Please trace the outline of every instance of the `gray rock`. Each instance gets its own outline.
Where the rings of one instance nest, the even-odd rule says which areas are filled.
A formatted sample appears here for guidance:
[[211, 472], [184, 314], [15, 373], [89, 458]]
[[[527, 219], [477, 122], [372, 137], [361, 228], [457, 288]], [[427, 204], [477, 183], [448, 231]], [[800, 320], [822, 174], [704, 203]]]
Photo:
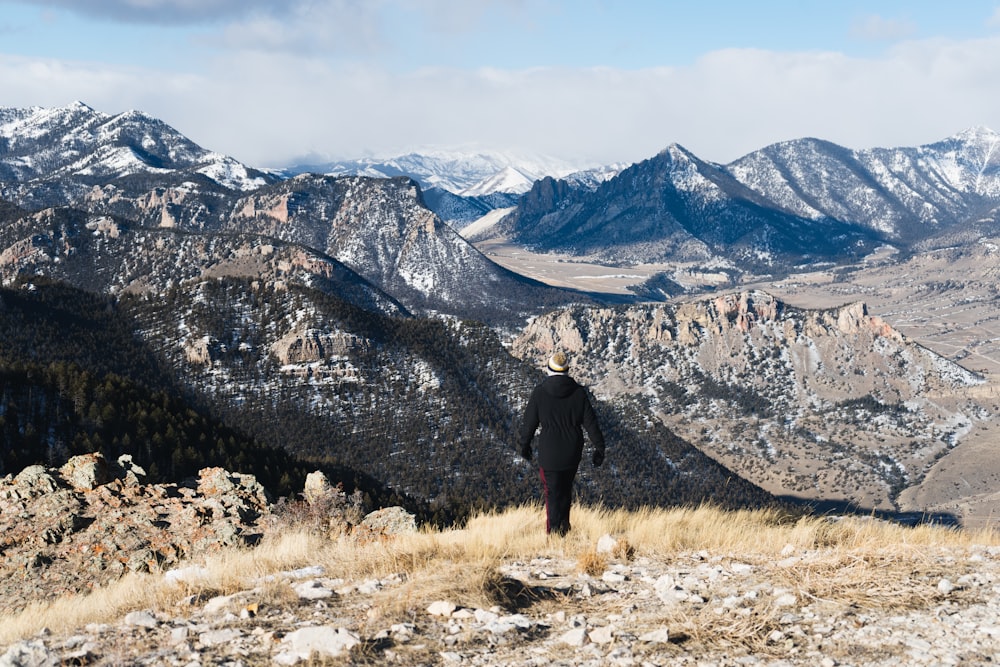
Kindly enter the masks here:
[[662, 628], [645, 633], [639, 637], [640, 641], [653, 644], [665, 644], [670, 642], [668, 628]]
[[579, 628], [574, 628], [562, 634], [559, 638], [560, 643], [573, 647], [582, 647], [588, 642], [588, 634], [585, 627], [577, 627]]
[[59, 488], [59, 484], [53, 476], [49, 474], [43, 466], [39, 465], [25, 467], [13, 480], [14, 486], [13, 490], [17, 497], [28, 498], [54, 492]]
[[208, 647], [230, 643], [243, 636], [239, 630], [232, 628], [223, 628], [202, 633], [198, 637], [199, 643], [203, 646]]
[[287, 665], [294, 664], [302, 660], [308, 660], [314, 656], [320, 658], [336, 658], [348, 652], [361, 641], [359, 635], [343, 628], [336, 628], [332, 626], [318, 626], [299, 629], [285, 636], [281, 642], [282, 651], [274, 656], [274, 662]]
[[415, 516], [400, 507], [390, 507], [374, 511], [365, 516], [360, 525], [370, 529], [390, 535], [414, 533], [418, 531]]
[[429, 615], [448, 617], [457, 609], [457, 605], [449, 601], [435, 601], [428, 606], [427, 611]]
[[315, 471], [307, 475], [304, 486], [303, 495], [305, 499], [310, 505], [314, 504], [321, 498], [331, 492], [332, 487], [328, 479], [324, 473], [320, 471]]
[[107, 461], [100, 452], [71, 457], [68, 462], [59, 469], [60, 475], [72, 487], [79, 490], [90, 490], [107, 483], [111, 480], [110, 468]]
[[326, 587], [319, 580], [307, 580], [293, 585], [293, 589], [300, 599], [309, 600], [316, 600], [329, 598], [334, 595], [334, 591]]
[[149, 629], [155, 628], [159, 625], [159, 621], [155, 617], [150, 611], [144, 610], [131, 612], [126, 615], [124, 619], [125, 625], [136, 627], [141, 627]]
[[35, 640], [18, 643], [10, 647], [3, 656], [0, 656], [0, 667], [57, 667], [60, 663], [59, 657], [47, 649], [42, 641]]

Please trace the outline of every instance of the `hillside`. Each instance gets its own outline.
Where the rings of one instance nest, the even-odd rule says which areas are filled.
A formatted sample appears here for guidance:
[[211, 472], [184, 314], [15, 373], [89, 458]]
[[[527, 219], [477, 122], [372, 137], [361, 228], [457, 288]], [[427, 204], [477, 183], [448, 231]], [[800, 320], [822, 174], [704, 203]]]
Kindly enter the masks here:
[[[561, 239], [563, 255], [529, 254], [519, 245], [493, 246], [538, 280], [499, 266], [428, 209], [421, 188], [410, 177], [318, 176], [225, 178], [242, 172], [226, 159], [197, 146], [163, 123], [136, 111], [112, 117], [78, 104], [62, 109], [2, 110], [4, 204], [0, 210], [0, 276], [18, 307], [8, 319], [13, 383], [3, 405], [16, 407], [5, 430], [11, 467], [33, 450], [42, 462], [114, 439], [124, 429], [134, 449], [158, 449], [116, 418], [103, 419], [100, 392], [67, 392], [63, 374], [82, 386], [107, 385], [200, 414], [204, 429], [231, 429], [224, 443], [248, 443], [328, 471], [338, 479], [447, 522], [475, 508], [533, 497], [534, 471], [512, 454], [511, 437], [542, 358], [557, 343], [580, 355], [573, 372], [593, 388], [617, 458], [599, 475], [581, 474], [581, 498], [630, 506], [714, 502], [729, 507], [771, 503], [773, 494], [887, 512], [934, 510], [953, 521], [965, 516], [940, 489], [967, 468], [936, 466], [957, 452], [987, 447], [996, 410], [985, 374], [955, 365], [993, 340], [987, 315], [982, 338], [943, 355], [934, 327], [912, 335], [859, 298], [792, 303], [751, 289], [706, 298], [692, 294], [750, 280], [779, 289], [784, 270], [799, 277], [824, 274], [834, 296], [846, 277], [882, 267], [914, 268], [923, 252], [972, 252], [995, 210], [994, 134], [983, 129], [915, 149], [851, 152], [811, 138], [763, 149], [731, 165], [713, 165], [675, 145], [643, 163], [583, 180], [540, 180], [493, 232], [511, 224], [521, 243]], [[959, 294], [974, 284], [984, 309], [995, 299], [985, 275], [927, 283], [925, 292]], [[179, 420], [172, 418], [180, 458], [196, 460], [237, 447], [199, 446], [194, 458], [177, 441]], [[571, 256], [581, 238], [598, 262], [582, 268]], [[173, 446], [142, 461], [153, 469], [176, 455]], [[81, 318], [64, 344], [54, 332], [69, 317]], [[670, 247], [659, 264], [620, 265]], [[988, 492], [992, 471], [968, 486], [977, 495]], [[44, 347], [17, 332], [46, 331]], [[978, 308], [954, 295], [955, 309]], [[639, 303], [628, 291], [662, 303]], [[962, 326], [948, 324], [954, 341]]]
[[[0, 399], [5, 416], [5, 452], [19, 452], [9, 464], [50, 463], [61, 455], [98, 449], [112, 459], [127, 453], [165, 482], [178, 480], [169, 473], [191, 474], [190, 464], [235, 465], [272, 483], [295, 480], [305, 462], [378, 499], [393, 497], [413, 510], [449, 521], [473, 508], [523, 503], [536, 496], [536, 471], [516, 455], [512, 438], [532, 384], [541, 378], [537, 369], [509, 355], [494, 332], [481, 324], [386, 315], [356, 306], [321, 291], [300, 286], [270, 287], [224, 277], [172, 288], [157, 297], [133, 296], [118, 300], [88, 296], [57, 284], [31, 283], [16, 291], [2, 293], [5, 370], [11, 380]], [[622, 400], [598, 406], [609, 447], [609, 464], [598, 474], [581, 470], [580, 498], [629, 506], [713, 502], [730, 508], [771, 504], [770, 496], [734, 475], [661, 426], [647, 421], [630, 400]], [[134, 418], [151, 399], [183, 415], [191, 408], [201, 415], [195, 430], [170, 421], [153, 424]], [[62, 326], [60, 317], [86, 333]], [[209, 448], [220, 436], [227, 445]]]
[[[94, 477], [95, 469], [75, 461], [61, 471], [39, 469], [0, 482], [0, 508], [15, 505], [28, 514], [75, 501], [77, 522], [56, 526], [52, 514], [37, 514], [50, 527], [35, 535], [5, 531], [5, 548], [15, 555], [45, 541], [42, 554], [29, 564], [33, 577], [4, 577], [5, 610], [0, 617], [0, 661], [4, 664], [155, 664], [181, 662], [263, 664], [432, 664], [521, 665], [535, 657], [559, 664], [855, 665], [865, 667], [928, 663], [987, 664], [998, 651], [1000, 548], [995, 533], [974, 533], [936, 527], [906, 528], [865, 518], [807, 518], [768, 511], [726, 513], [712, 508], [637, 511], [575, 508], [574, 530], [565, 538], [546, 540], [542, 527], [543, 511], [537, 504], [476, 516], [460, 529], [416, 531], [411, 517], [390, 508], [363, 516], [340, 491], [313, 478], [303, 500], [292, 506], [270, 506], [253, 479], [217, 469], [203, 471], [197, 484], [181, 487], [144, 485], [134, 471], [126, 480]], [[128, 575], [83, 594], [59, 594], [65, 582], [85, 583], [92, 576], [54, 554], [91, 552], [90, 568], [115, 559], [94, 545], [113, 545]], [[110, 506], [91, 524], [88, 512], [118, 498], [128, 499], [131, 532], [100, 530], [122, 512]], [[160, 542], [144, 543], [143, 538], [161, 536], [170, 522], [169, 545], [190, 545], [185, 560], [176, 561]], [[183, 520], [185, 509], [205, 511], [212, 522], [201, 528]], [[255, 547], [217, 546], [224, 535], [237, 542], [253, 535]]]
[[933, 461], [944, 455], [979, 424], [990, 421], [992, 408], [969, 390], [985, 383], [982, 377], [944, 359], [899, 333], [860, 302], [834, 309], [797, 309], [760, 290], [663, 304], [598, 308], [576, 307], [554, 311], [533, 321], [512, 346], [517, 356], [538, 359], [554, 348], [566, 349], [579, 361], [576, 373], [602, 398], [632, 395], [676, 433], [718, 461], [775, 494], [843, 503], [869, 509], [898, 510], [897, 497], [903, 489], [919, 483]]

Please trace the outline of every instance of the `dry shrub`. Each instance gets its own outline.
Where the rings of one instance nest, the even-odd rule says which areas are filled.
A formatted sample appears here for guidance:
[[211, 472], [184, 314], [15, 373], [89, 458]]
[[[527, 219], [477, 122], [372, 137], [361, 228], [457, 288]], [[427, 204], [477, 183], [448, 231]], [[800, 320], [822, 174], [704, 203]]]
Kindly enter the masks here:
[[442, 560], [424, 564], [417, 569], [406, 571], [405, 581], [402, 585], [378, 592], [372, 598], [373, 618], [412, 618], [413, 614], [421, 613], [434, 601], [447, 600], [460, 607], [487, 608], [499, 604], [504, 605], [507, 594], [499, 571], [500, 561], [495, 559], [487, 559], [477, 562], [449, 560]]
[[954, 570], [946, 570], [944, 566], [916, 551], [894, 549], [880, 552], [833, 552], [820, 558], [803, 560], [785, 567], [775, 568], [772, 578], [776, 584], [788, 588], [807, 600], [843, 606], [884, 611], [926, 608], [939, 596], [936, 587], [942, 577], [956, 575]]
[[599, 554], [595, 549], [591, 548], [581, 553], [577, 560], [577, 570], [591, 576], [599, 576], [606, 571], [608, 564], [608, 560], [603, 554]]
[[625, 538], [619, 538], [616, 542], [615, 546], [612, 552], [613, 557], [624, 562], [629, 562], [634, 558], [635, 552], [635, 547]]

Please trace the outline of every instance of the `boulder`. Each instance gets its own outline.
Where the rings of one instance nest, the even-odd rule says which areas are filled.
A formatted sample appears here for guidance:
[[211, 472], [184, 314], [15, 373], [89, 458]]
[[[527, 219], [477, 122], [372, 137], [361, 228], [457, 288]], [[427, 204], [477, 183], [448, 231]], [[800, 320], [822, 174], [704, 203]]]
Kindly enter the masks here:
[[365, 516], [361, 523], [362, 526], [373, 531], [389, 535], [405, 534], [418, 532], [415, 517], [400, 506], [385, 508], [372, 512]]
[[99, 452], [72, 457], [68, 462], [59, 469], [60, 476], [75, 490], [92, 490], [111, 481], [110, 467], [104, 456]]

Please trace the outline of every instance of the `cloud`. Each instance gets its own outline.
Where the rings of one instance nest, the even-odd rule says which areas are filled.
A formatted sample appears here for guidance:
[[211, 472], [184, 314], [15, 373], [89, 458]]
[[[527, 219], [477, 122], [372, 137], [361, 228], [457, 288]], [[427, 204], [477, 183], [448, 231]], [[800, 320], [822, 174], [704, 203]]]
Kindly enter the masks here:
[[137, 108], [160, 118], [206, 148], [223, 152], [255, 166], [279, 166], [287, 160], [311, 153], [339, 157], [400, 153], [415, 147], [474, 145], [491, 150], [522, 150], [593, 164], [646, 159], [676, 141], [703, 159], [725, 163], [774, 142], [815, 136], [852, 148], [919, 145], [943, 139], [972, 126], [985, 125], [1000, 130], [1000, 110], [993, 83], [1000, 78], [1000, 37], [969, 41], [934, 40], [902, 42], [877, 58], [853, 58], [833, 52], [780, 53], [762, 50], [734, 49], [711, 52], [690, 66], [626, 70], [607, 68], [529, 68], [516, 70], [431, 68], [398, 73], [379, 66], [309, 59], [290, 54], [224, 53], [196, 75], [0, 55], [0, 84], [6, 106], [60, 106], [78, 99], [110, 114]]
[[861, 17], [852, 23], [850, 33], [855, 38], [867, 41], [896, 41], [910, 37], [918, 31], [915, 23], [907, 19], [892, 19], [873, 14]]
[[284, 52], [307, 54], [342, 53], [370, 55], [386, 48], [386, 42], [378, 10], [381, 2], [346, 0], [299, 1], [295, 2], [287, 1], [282, 4], [282, 12], [259, 12], [229, 23], [223, 28], [219, 44], [228, 48], [247, 51]]
[[278, 13], [290, 4], [290, 0], [4, 0], [5, 3], [14, 2], [48, 8], [65, 9], [85, 17], [128, 23], [144, 23], [164, 25], [189, 25], [238, 19], [248, 15], [259, 13], [271, 14]]
[[986, 22], [987, 27], [994, 29], [1000, 28], [1000, 6], [994, 10], [994, 11], [990, 18]]

